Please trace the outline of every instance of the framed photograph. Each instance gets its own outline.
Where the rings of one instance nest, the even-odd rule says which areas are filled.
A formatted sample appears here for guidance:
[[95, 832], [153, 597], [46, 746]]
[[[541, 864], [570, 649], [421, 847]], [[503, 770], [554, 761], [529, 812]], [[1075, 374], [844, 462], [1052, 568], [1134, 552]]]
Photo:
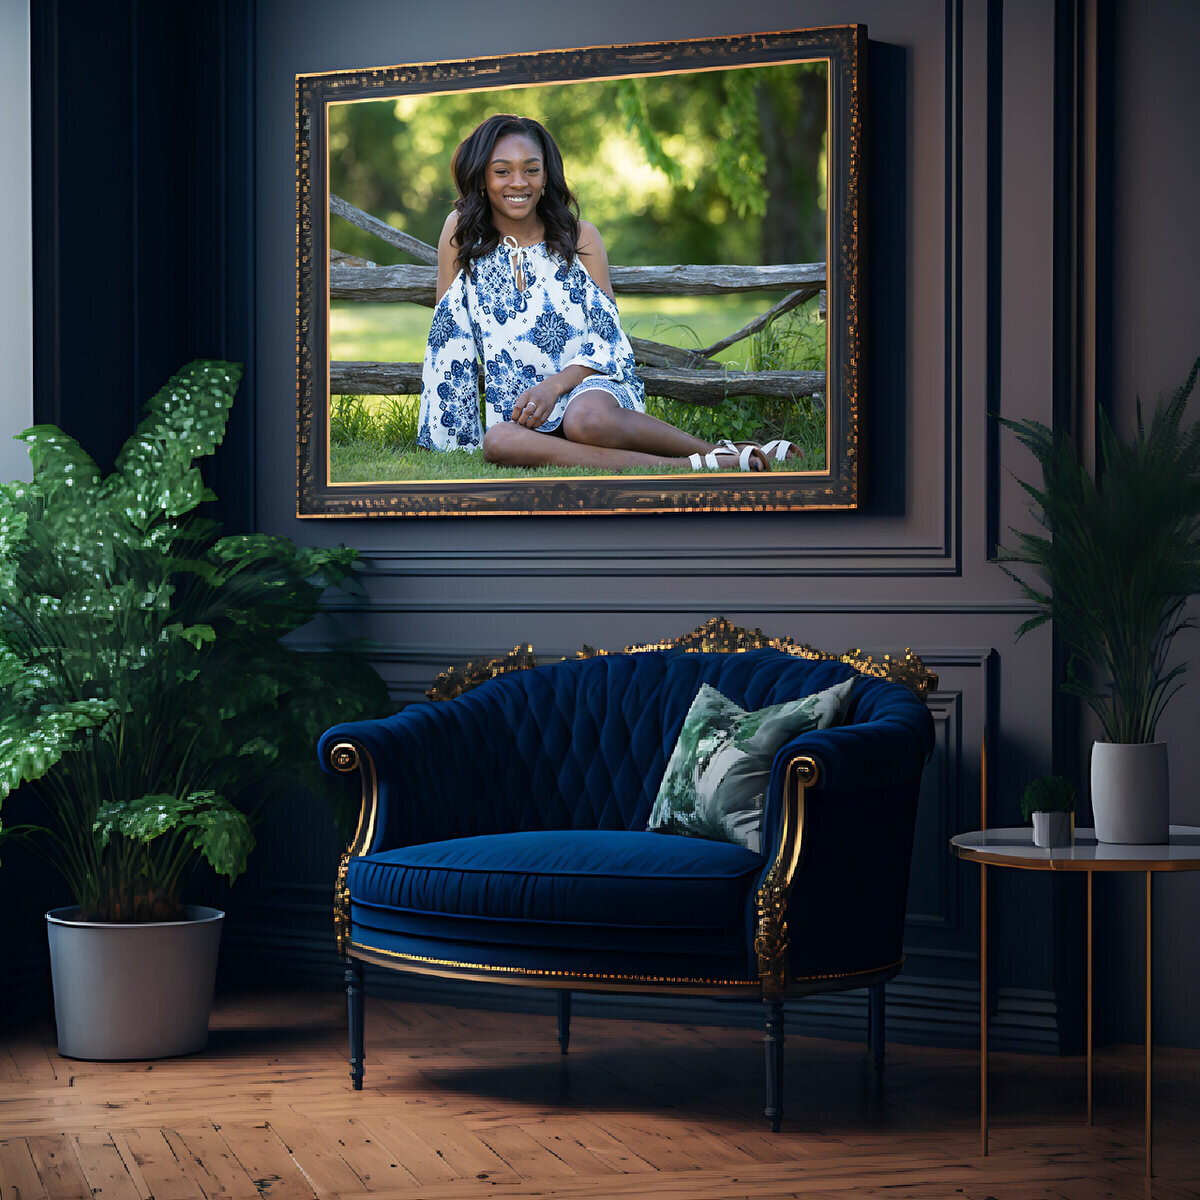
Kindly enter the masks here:
[[[298, 76], [296, 80], [298, 513], [302, 517], [622, 514], [853, 509], [859, 504], [860, 387], [863, 347], [860, 267], [865, 27], [847, 26], [700, 40], [568, 50]], [[536, 121], [536, 154], [517, 155], [513, 187], [490, 182], [506, 146], [528, 146], [516, 132], [487, 144], [467, 208], [450, 169], [460, 144], [459, 171], [497, 113]], [[556, 251], [546, 188], [579, 206], [578, 255], [570, 262]], [[438, 262], [438, 244], [455, 203], [479, 257]], [[527, 465], [512, 465], [495, 447], [531, 441], [554, 452]], [[607, 422], [595, 435], [574, 405], [582, 392]], [[547, 216], [544, 241], [498, 240], [505, 230], [526, 230]], [[521, 194], [544, 153], [546, 175], [542, 193]], [[507, 308], [484, 285], [501, 280], [522, 312]], [[523, 403], [545, 407], [518, 437]], [[563, 345], [572, 365], [545, 358]]]

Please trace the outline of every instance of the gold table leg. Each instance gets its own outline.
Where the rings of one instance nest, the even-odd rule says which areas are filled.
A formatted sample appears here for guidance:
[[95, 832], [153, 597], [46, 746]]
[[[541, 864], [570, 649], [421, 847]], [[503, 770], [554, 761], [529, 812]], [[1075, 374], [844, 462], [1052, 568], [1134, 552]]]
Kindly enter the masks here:
[[1094, 1040], [1093, 1027], [1093, 872], [1087, 870], [1086, 970], [1086, 1122], [1090, 1127], [1093, 1123], [1093, 1044]]
[[987, 943], [988, 931], [987, 906], [987, 864], [981, 864], [980, 869], [980, 1084], [980, 1125], [981, 1155], [986, 1157], [988, 1153], [988, 1089], [987, 1085], [988, 1063], [988, 959]]
[[1153, 1175], [1152, 1162], [1152, 904], [1152, 872], [1148, 869], [1145, 874], [1145, 920], [1146, 924], [1145, 999], [1145, 1137], [1146, 1175], [1149, 1179]]

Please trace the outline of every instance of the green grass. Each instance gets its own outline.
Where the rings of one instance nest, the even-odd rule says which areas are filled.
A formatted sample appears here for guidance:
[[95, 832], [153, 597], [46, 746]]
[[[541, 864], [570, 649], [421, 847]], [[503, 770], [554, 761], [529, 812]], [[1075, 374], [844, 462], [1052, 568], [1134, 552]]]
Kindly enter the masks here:
[[[826, 462], [826, 420], [824, 398], [731, 396], [718, 406], [702, 407], [666, 398], [647, 398], [647, 411], [698, 437], [714, 442], [723, 439], [765, 442], [784, 438], [796, 444], [803, 453], [803, 461], [794, 465], [803, 470], [823, 470]], [[825, 362], [825, 326], [802, 310], [779, 317], [760, 332], [730, 348], [739, 367], [753, 371], [796, 369], [821, 370]]]
[[666, 398], [646, 397], [646, 411], [702, 439], [713, 442], [726, 438], [735, 441], [753, 441], [763, 443], [778, 439], [786, 439], [796, 444], [804, 454], [803, 462], [792, 462], [793, 469], [824, 470], [826, 456], [826, 427], [824, 402], [806, 397], [781, 399], [764, 397], [732, 397], [717, 406], [701, 407]]
[[330, 439], [333, 445], [364, 445], [379, 449], [394, 448], [415, 449], [418, 431], [419, 411], [419, 396], [372, 396], [336, 395], [331, 398]]
[[[416, 449], [410, 450], [388, 449], [365, 443], [331, 446], [330, 478], [332, 482], [341, 483], [416, 481], [432, 481], [555, 478], [581, 476], [652, 476], [690, 472], [680, 468], [630, 467], [618, 471], [606, 468], [547, 466], [533, 468], [505, 467], [486, 462], [480, 451], [436, 453]], [[696, 474], [730, 474], [726, 471], [717, 472], [700, 471]]]
[[[417, 397], [350, 397], [334, 397], [334, 419], [330, 453], [330, 480], [336, 483], [373, 482], [377, 481], [478, 479], [613, 474], [611, 470], [577, 467], [505, 468], [484, 462], [481, 452], [430, 453], [416, 448]], [[817, 405], [813, 419], [803, 420], [803, 400], [795, 402], [801, 416], [774, 436], [787, 436], [805, 450], [805, 460], [795, 467], [806, 470], [820, 469], [825, 457], [824, 409]], [[646, 411], [670, 420], [673, 406], [683, 411], [682, 416], [698, 416], [711, 422], [714, 442], [725, 435], [739, 441], [737, 401], [708, 410], [648, 397]], [[385, 422], [371, 420], [371, 407], [402, 410], [411, 416], [411, 431], [396, 439], [384, 436]], [[653, 475], [673, 472], [652, 468], [627, 468], [622, 474]]]
[[[416, 448], [419, 398], [414, 396], [335, 396], [331, 398], [331, 481], [360, 482], [418, 479], [435, 480], [612, 474], [585, 468], [502, 468], [484, 463], [479, 453], [429, 454]], [[782, 437], [800, 446], [804, 459], [793, 464], [797, 470], [823, 470], [826, 462], [826, 420], [824, 398], [734, 396], [711, 408], [648, 395], [646, 411], [710, 443], [724, 439], [765, 442]], [[746, 323], [771, 303], [771, 299], [738, 297], [632, 297], [622, 300], [623, 326], [634, 334], [690, 348], [707, 345]], [[423, 356], [430, 311], [412, 304], [334, 304], [330, 322], [335, 359], [362, 361], [419, 361]], [[783, 316], [757, 334], [729, 348], [718, 357], [730, 366], [744, 370], [823, 369], [825, 358], [825, 326], [803, 309]], [[655, 469], [629, 469], [629, 474], [663, 474]]]

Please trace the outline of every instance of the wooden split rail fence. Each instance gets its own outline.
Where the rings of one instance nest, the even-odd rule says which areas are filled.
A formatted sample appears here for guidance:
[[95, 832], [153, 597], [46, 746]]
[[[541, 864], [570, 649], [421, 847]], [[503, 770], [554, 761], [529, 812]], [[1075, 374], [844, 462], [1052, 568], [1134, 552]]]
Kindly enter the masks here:
[[[651, 295], [710, 295], [743, 292], [788, 290], [784, 298], [737, 331], [702, 350], [690, 350], [640, 338], [629, 338], [647, 394], [704, 406], [714, 406], [733, 394], [780, 397], [825, 394], [825, 372], [792, 370], [753, 371], [729, 370], [712, 356], [764, 328], [770, 321], [818, 296], [823, 303], [826, 272], [825, 263], [752, 266], [714, 265], [611, 266], [612, 287], [616, 293]], [[377, 303], [407, 301], [434, 308], [436, 284], [436, 249], [330, 194], [330, 211], [419, 260], [419, 265], [382, 266], [330, 249], [330, 299]], [[421, 391], [422, 363], [332, 361], [330, 390], [333, 395], [411, 395]]]

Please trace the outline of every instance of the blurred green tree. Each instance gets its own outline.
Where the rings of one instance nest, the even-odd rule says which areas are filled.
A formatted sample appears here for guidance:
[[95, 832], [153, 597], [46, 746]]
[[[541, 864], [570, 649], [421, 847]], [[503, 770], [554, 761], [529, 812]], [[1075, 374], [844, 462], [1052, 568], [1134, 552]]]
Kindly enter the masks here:
[[[800, 63], [741, 69], [451, 94], [426, 95], [332, 105], [329, 120], [331, 190], [364, 210], [433, 245], [455, 197], [448, 166], [456, 145], [477, 123], [494, 112], [517, 112], [543, 122], [558, 142], [583, 215], [599, 227], [615, 263], [754, 263], [822, 261], [825, 255], [826, 64]], [[408, 261], [404, 255], [336, 217], [330, 239], [336, 248], [381, 263]]]

